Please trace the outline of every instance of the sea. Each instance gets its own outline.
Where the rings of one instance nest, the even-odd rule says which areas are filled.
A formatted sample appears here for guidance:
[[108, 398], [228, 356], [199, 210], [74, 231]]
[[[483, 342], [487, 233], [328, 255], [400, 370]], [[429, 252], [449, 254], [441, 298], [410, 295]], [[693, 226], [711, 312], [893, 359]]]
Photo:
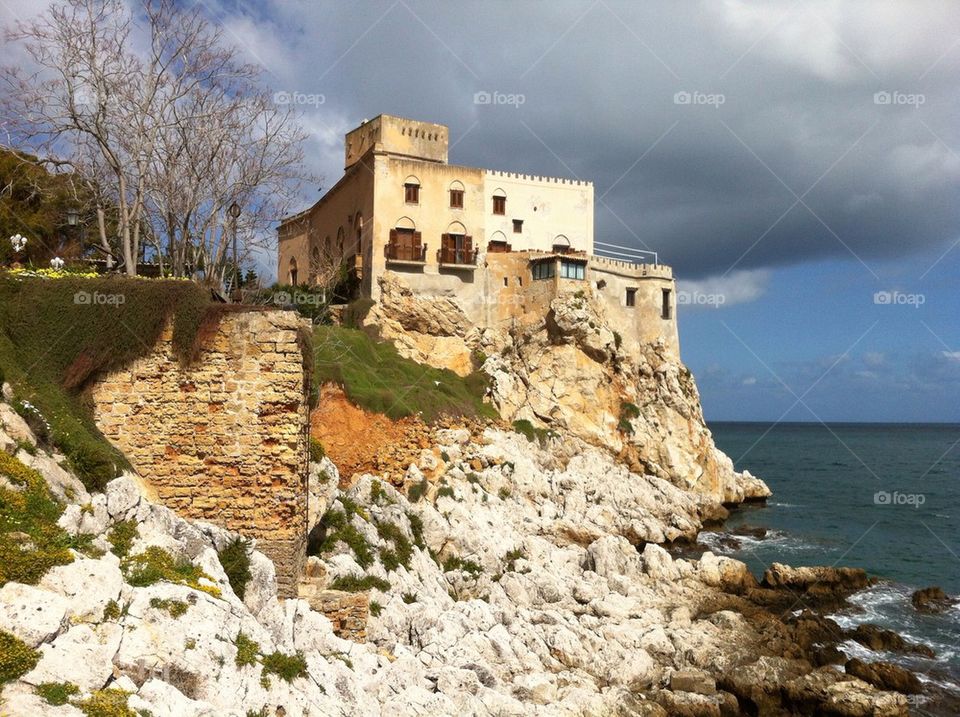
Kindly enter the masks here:
[[[841, 646], [848, 656], [894, 661], [914, 670], [934, 690], [960, 695], [960, 606], [939, 615], [923, 615], [914, 609], [909, 598], [916, 589], [937, 585], [953, 596], [960, 595], [960, 424], [916, 424], [710, 423], [717, 446], [733, 459], [737, 470], [748, 470], [765, 481], [774, 493], [766, 504], [737, 509], [720, 530], [702, 533], [699, 541], [718, 554], [729, 555], [745, 562], [758, 578], [771, 563], [861, 567], [881, 581], [852, 597], [853, 606], [831, 616], [846, 628], [869, 621], [931, 646], [938, 656], [934, 660], [872, 653], [852, 641]], [[915, 713], [926, 714], [921, 698]]]

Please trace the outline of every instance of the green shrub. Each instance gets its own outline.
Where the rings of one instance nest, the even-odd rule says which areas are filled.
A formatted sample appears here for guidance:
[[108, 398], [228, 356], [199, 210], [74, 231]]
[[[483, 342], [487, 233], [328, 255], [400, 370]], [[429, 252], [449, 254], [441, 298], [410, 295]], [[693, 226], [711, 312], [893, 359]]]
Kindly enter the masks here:
[[404, 592], [401, 597], [404, 603], [408, 604], [412, 604], [418, 601], [416, 594]]
[[465, 572], [475, 577], [483, 572], [482, 567], [475, 562], [469, 559], [465, 560], [456, 555], [452, 555], [443, 561], [443, 568], [444, 572], [461, 571]]
[[110, 600], [104, 608], [103, 617], [103, 621], [113, 621], [119, 618], [121, 614], [120, 606], [116, 600]]
[[75, 704], [87, 717], [139, 717], [127, 705], [129, 693], [115, 688], [109, 688], [92, 692], [89, 698]]
[[150, 546], [144, 552], [123, 560], [121, 566], [127, 582], [134, 587], [144, 587], [163, 581], [183, 584], [219, 598], [221, 594], [217, 587], [201, 585], [198, 581], [202, 578], [209, 579], [211, 578], [185, 558], [174, 558], [168, 551], [156, 546]]
[[74, 560], [69, 548], [79, 546], [82, 541], [72, 537], [56, 524], [62, 513], [62, 507], [52, 498], [42, 477], [38, 473], [7, 453], [0, 451], [0, 475], [22, 489], [16, 490], [0, 486], [0, 584], [12, 581], [34, 585], [52, 566], [70, 564]]
[[621, 348], [623, 341], [621, 334], [615, 331], [613, 333], [615, 347], [618, 351]]
[[134, 542], [139, 535], [138, 527], [135, 521], [131, 520], [118, 521], [113, 525], [107, 535], [107, 539], [112, 545], [112, 552], [116, 555], [121, 558], [127, 557]]
[[381, 615], [383, 607], [379, 602], [375, 601], [370, 601], [369, 606], [369, 613], [374, 617], [378, 617]]
[[412, 556], [412, 545], [410, 541], [399, 527], [392, 523], [382, 522], [375, 525], [380, 538], [393, 544], [393, 548], [381, 548], [380, 553], [381, 561], [388, 572], [395, 570], [401, 565], [409, 569]]
[[250, 553], [250, 541], [242, 537], [237, 537], [218, 553], [219, 562], [227, 576], [232, 589], [239, 599], [244, 599], [246, 587], [252, 577], [250, 569], [251, 564]]
[[620, 413], [618, 424], [618, 428], [621, 432], [632, 435], [633, 431], [632, 420], [640, 416], [641, 412], [638, 406], [629, 402], [621, 402]]
[[317, 555], [322, 555], [333, 551], [339, 541], [351, 548], [357, 562], [361, 567], [366, 568], [374, 563], [374, 555], [372, 547], [360, 531], [350, 522], [353, 515], [364, 515], [356, 504], [344, 496], [339, 499], [344, 511], [330, 510], [321, 518], [319, 525], [319, 534], [324, 536], [319, 545], [310, 544], [310, 553]]
[[344, 327], [355, 329], [359, 329], [362, 325], [369, 311], [373, 306], [375, 302], [369, 298], [360, 298], [351, 302], [344, 308], [341, 321]]
[[374, 479], [371, 483], [370, 490], [370, 501], [376, 504], [382, 504], [385, 502], [391, 504], [395, 502], [390, 497], [379, 480]]
[[408, 491], [408, 498], [410, 501], [415, 503], [421, 500], [428, 490], [429, 484], [425, 477], [421, 481], [411, 486]]
[[509, 498], [512, 494], [510, 489], [504, 486], [501, 486], [498, 491], [498, 496], [501, 500], [505, 500]]
[[426, 544], [424, 538], [424, 527], [423, 522], [419, 515], [407, 511], [406, 515], [409, 522], [415, 545], [422, 550], [426, 549]]
[[555, 436], [554, 432], [549, 430], [535, 427], [529, 420], [523, 419], [517, 419], [512, 425], [514, 431], [524, 436], [530, 442], [537, 442], [543, 447], [549, 439]]
[[294, 655], [288, 655], [278, 652], [274, 652], [263, 656], [262, 661], [264, 674], [275, 674], [287, 682], [291, 682], [298, 677], [306, 676], [307, 672], [306, 662], [303, 653], [298, 652]]
[[36, 687], [36, 693], [49, 704], [55, 706], [61, 706], [67, 704], [71, 697], [80, 693], [79, 687], [66, 681], [61, 683], [42, 683]]
[[235, 662], [238, 667], [255, 664], [260, 650], [259, 644], [241, 631], [237, 635], [235, 642], [237, 650]]
[[34, 668], [40, 659], [40, 653], [34, 650], [11, 633], [0, 630], [0, 686], [6, 683], [17, 679]]
[[172, 599], [151, 598], [149, 605], [153, 608], [166, 611], [172, 618], [178, 618], [185, 614], [189, 607], [188, 603], [184, 601]]
[[510, 572], [514, 571], [516, 560], [521, 559], [525, 557], [524, 550], [517, 548], [509, 551], [505, 554], [506, 570]]
[[314, 328], [315, 376], [318, 383], [331, 382], [340, 385], [352, 402], [370, 411], [386, 414], [394, 419], [419, 414], [427, 423], [442, 415], [496, 417], [495, 409], [483, 402], [483, 393], [476, 385], [448, 370], [438, 369], [401, 357], [392, 342], [376, 341], [360, 330], [333, 326], [318, 326]]
[[445, 497], [454, 498], [455, 494], [454, 490], [451, 486], [445, 485], [439, 488], [436, 495], [437, 498]]
[[328, 589], [349, 592], [362, 592], [373, 589], [383, 592], [389, 591], [390, 587], [389, 581], [383, 579], [375, 576], [367, 575], [360, 577], [352, 575], [347, 575], [336, 578], [328, 585]]
[[309, 443], [310, 461], [312, 462], [319, 463], [326, 456], [323, 444], [313, 436], [310, 436]]

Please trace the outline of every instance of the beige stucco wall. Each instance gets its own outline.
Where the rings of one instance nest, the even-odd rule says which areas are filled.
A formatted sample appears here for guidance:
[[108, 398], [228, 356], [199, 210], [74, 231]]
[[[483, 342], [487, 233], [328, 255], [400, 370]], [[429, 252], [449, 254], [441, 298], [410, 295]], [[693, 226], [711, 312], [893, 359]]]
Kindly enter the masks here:
[[[488, 242], [500, 231], [515, 250], [526, 249], [550, 251], [558, 234], [566, 236], [574, 250], [593, 253], [594, 191], [592, 183], [575, 180], [540, 177], [488, 170], [483, 173], [484, 221]], [[503, 190], [507, 198], [505, 215], [494, 215], [492, 197], [497, 189]], [[522, 234], [513, 233], [513, 219], [523, 220]]]
[[448, 145], [449, 131], [446, 126], [387, 115], [381, 115], [360, 125], [345, 136], [345, 168], [350, 166], [372, 149], [377, 152], [383, 152], [437, 162], [446, 163], [448, 158]]
[[259, 548], [275, 562], [280, 596], [293, 597], [306, 560], [307, 521], [308, 407], [303, 348], [298, 335], [302, 322], [293, 311], [258, 311], [226, 314], [193, 366], [182, 368], [172, 349], [172, 329], [167, 326], [152, 353], [109, 375], [92, 385], [91, 394], [97, 427], [128, 459], [160, 502], [185, 517], [207, 521], [256, 539]]

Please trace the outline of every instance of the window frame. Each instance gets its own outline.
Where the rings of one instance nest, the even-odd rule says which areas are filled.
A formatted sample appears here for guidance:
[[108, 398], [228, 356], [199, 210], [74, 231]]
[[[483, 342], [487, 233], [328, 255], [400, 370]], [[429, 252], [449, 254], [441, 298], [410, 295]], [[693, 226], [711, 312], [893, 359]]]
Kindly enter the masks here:
[[[404, 182], [405, 204], [414, 205], [420, 205], [420, 184], [409, 182]], [[410, 199], [412, 195], [413, 199]]]
[[464, 209], [464, 197], [465, 191], [462, 189], [449, 189], [449, 207], [456, 209]]
[[522, 219], [512, 219], [513, 227], [513, 234], [522, 234], [523, 223], [524, 223]]
[[631, 308], [636, 306], [636, 302], [637, 288], [631, 287], [627, 287], [625, 293], [625, 307]]
[[[586, 276], [585, 270], [587, 266], [582, 262], [573, 261], [565, 259], [560, 259], [560, 269], [559, 274], [560, 278], [574, 280], [585, 280]], [[573, 275], [571, 275], [571, 268]]]
[[492, 214], [499, 216], [505, 216], [506, 212], [506, 196], [498, 195], [493, 195], [493, 201]]

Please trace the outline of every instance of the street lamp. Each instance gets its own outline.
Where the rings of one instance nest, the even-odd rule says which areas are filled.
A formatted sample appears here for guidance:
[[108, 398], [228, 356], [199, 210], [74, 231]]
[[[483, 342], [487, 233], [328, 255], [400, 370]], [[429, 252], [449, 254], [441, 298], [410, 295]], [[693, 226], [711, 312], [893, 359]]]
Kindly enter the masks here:
[[237, 220], [241, 213], [241, 207], [234, 201], [228, 209], [228, 213], [232, 219], [232, 226], [233, 258], [235, 274], [234, 283], [234, 294], [237, 300], [239, 300], [239, 295], [240, 271], [238, 261], [237, 230]]
[[67, 220], [67, 224], [70, 226], [77, 226], [79, 221], [79, 212], [75, 209], [72, 208], [67, 210], [66, 216]]

